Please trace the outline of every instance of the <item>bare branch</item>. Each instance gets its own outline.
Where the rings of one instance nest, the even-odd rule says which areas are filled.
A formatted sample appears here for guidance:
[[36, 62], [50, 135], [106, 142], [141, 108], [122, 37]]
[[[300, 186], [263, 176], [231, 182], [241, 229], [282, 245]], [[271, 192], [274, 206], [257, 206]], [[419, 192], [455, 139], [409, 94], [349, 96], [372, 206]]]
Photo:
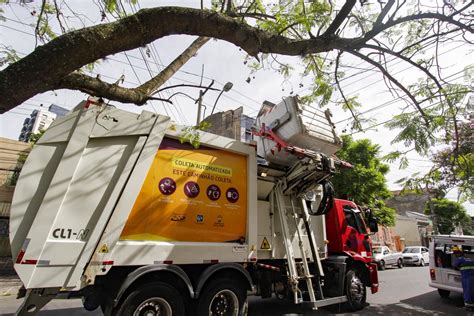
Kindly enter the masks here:
[[384, 68], [378, 63], [358, 52], [353, 50], [347, 50], [347, 52], [356, 56], [374, 66], [380, 70], [383, 74], [385, 76], [399, 88], [410, 98], [413, 104], [417, 109], [420, 113], [425, 121], [426, 125], [429, 126], [429, 121], [428, 117], [424, 111], [420, 106], [419, 102], [416, 99], [407, 88], [402, 85], [399, 81], [389, 74], [387, 70]]
[[209, 41], [209, 38], [205, 37], [199, 37], [180, 55], [175, 59], [164, 69], [160, 73], [160, 74], [142, 85], [138, 88], [143, 91], [147, 96], [151, 95], [162, 85], [186, 63], [203, 45]]
[[38, 43], [39, 30], [41, 22], [44, 12], [47, 0], [42, 0], [42, 3], [40, 13], [38, 17], [38, 18], [35, 30], [35, 47], [37, 47]]
[[442, 89], [442, 85], [441, 84], [435, 76], [427, 69], [423, 67], [411, 59], [404, 56], [403, 55], [393, 51], [376, 45], [367, 44], [363, 47], [375, 50], [388, 54], [395, 56], [400, 59], [406, 62], [425, 73], [430, 79], [431, 78], [441, 92]]
[[346, 0], [345, 4], [343, 6], [336, 16], [333, 21], [326, 30], [323, 34], [322, 37], [330, 37], [334, 35], [337, 30], [343, 22], [348, 16], [357, 2], [356, 0]]
[[127, 103], [134, 103], [138, 105], [143, 105], [147, 100], [151, 99], [152, 95], [165, 89], [156, 90], [161, 86], [184, 64], [206, 43], [208, 42], [209, 38], [203, 37], [199, 37], [181, 54], [162, 71], [158, 75], [136, 88], [126, 88], [118, 86], [118, 82], [114, 84], [107, 83], [99, 79], [75, 72], [65, 77], [61, 82], [58, 88], [76, 89], [92, 95], [99, 95], [105, 98]]
[[334, 75], [336, 84], [341, 95], [351, 114], [355, 121], [358, 128], [358, 130], [362, 130], [362, 126], [360, 121], [357, 116], [354, 112], [352, 107], [346, 97], [340, 84], [338, 77], [338, 71], [340, 59], [340, 57], [342, 54], [342, 52], [339, 52], [336, 58], [335, 65]]
[[395, 2], [395, 0], [389, 0], [382, 10], [374, 24], [374, 28], [378, 27], [381, 23], [382, 25], [383, 20], [390, 10]]
[[411, 21], [426, 19], [434, 19], [445, 22], [455, 25], [461, 29], [474, 34], [474, 29], [470, 26], [453, 19], [454, 18], [438, 13], [419, 13], [421, 14], [410, 15], [394, 20], [390, 20], [383, 24], [380, 24], [379, 27], [373, 29], [366, 33], [364, 37], [366, 41], [374, 37], [380, 33], [386, 30], [399, 24], [405, 23]]

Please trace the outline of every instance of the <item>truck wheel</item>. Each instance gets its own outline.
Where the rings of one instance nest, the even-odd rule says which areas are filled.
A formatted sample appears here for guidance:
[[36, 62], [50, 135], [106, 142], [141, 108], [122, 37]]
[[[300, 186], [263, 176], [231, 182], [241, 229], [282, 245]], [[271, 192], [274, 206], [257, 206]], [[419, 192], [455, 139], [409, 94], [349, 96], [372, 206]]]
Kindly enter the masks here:
[[144, 315], [151, 316], [157, 315], [176, 316], [185, 316], [184, 300], [182, 298], [180, 293], [172, 286], [163, 282], [154, 282], [139, 287], [129, 294], [125, 300], [121, 303], [113, 314], [119, 316], [127, 316], [131, 315], [136, 316], [140, 316]]
[[397, 264], [398, 268], [403, 268], [403, 262], [401, 258], [399, 260], [398, 258]]
[[366, 300], [366, 288], [359, 276], [354, 270], [349, 270], [346, 275], [346, 280], [345, 293], [348, 300], [346, 304], [346, 308], [350, 311], [357, 311], [361, 309], [365, 306]]
[[385, 269], [385, 264], [384, 260], [381, 260], [378, 265], [380, 271], [384, 271]]
[[450, 291], [442, 289], [438, 289], [438, 294], [439, 292], [440, 297], [444, 298], [448, 298], [450, 294]]
[[207, 285], [200, 296], [197, 305], [197, 315], [210, 315], [241, 316], [247, 314], [246, 301], [246, 289], [241, 286], [234, 280], [223, 278], [225, 279], [214, 279]]

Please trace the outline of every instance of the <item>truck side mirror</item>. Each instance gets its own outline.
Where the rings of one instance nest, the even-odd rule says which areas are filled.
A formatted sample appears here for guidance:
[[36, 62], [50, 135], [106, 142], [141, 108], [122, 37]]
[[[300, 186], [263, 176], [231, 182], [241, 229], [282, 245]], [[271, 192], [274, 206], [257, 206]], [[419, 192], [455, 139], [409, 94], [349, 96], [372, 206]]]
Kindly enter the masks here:
[[373, 217], [371, 217], [369, 221], [369, 228], [372, 233], [377, 233], [378, 231], [378, 224], [377, 220]]
[[378, 223], [376, 217], [374, 217], [373, 212], [370, 210], [368, 210], [367, 218], [369, 229], [372, 233], [377, 233], [378, 231]]

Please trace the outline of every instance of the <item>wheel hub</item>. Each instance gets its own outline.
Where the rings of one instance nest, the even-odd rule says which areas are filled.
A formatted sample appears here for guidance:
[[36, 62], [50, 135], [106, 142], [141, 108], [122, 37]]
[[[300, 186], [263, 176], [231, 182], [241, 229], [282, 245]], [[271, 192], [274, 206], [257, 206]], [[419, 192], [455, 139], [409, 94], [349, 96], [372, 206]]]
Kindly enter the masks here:
[[169, 304], [164, 298], [156, 297], [147, 299], [138, 306], [132, 316], [163, 316], [163, 315], [167, 316], [172, 314], [171, 306]]
[[350, 294], [354, 301], [358, 301], [359, 302], [362, 300], [363, 296], [364, 286], [359, 278], [355, 277], [354, 276], [351, 280], [350, 289]]
[[218, 315], [222, 316], [227, 315], [232, 316], [237, 315], [239, 306], [238, 303], [238, 299], [236, 295], [232, 291], [228, 290], [222, 290], [215, 295], [211, 302], [209, 309], [209, 315]]

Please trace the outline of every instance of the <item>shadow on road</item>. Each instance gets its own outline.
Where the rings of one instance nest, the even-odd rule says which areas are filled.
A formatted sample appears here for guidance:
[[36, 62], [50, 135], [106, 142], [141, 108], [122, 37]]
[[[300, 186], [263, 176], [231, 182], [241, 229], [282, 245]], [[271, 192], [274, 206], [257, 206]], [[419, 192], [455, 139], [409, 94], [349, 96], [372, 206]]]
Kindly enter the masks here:
[[251, 303], [249, 307], [249, 316], [292, 315], [455, 315], [459, 316], [464, 315], [472, 315], [463, 310], [462, 305], [464, 301], [461, 294], [452, 293], [450, 298], [446, 299], [441, 299], [436, 291], [433, 291], [428, 293], [407, 299], [394, 304], [372, 304], [368, 306], [361, 311], [353, 313], [336, 312], [323, 309], [312, 311], [308, 307], [300, 306], [296, 307], [290, 303], [283, 301], [279, 301], [275, 299], [260, 300]]

